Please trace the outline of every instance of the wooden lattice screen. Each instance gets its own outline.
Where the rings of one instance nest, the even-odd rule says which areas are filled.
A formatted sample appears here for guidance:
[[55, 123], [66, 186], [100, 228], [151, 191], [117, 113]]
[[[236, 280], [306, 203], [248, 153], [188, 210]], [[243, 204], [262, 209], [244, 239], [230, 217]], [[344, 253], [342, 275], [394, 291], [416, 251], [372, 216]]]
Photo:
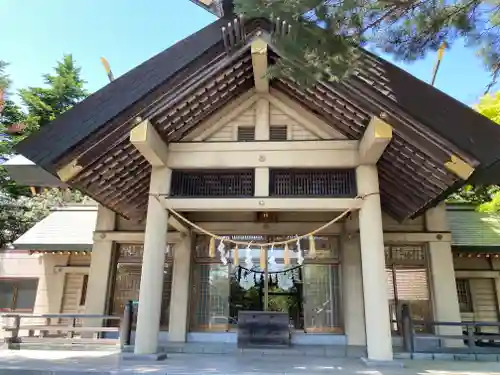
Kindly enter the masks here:
[[254, 170], [224, 170], [210, 171], [206, 170], [200, 171], [188, 171], [176, 170], [172, 172], [171, 197], [252, 197], [254, 194]]
[[309, 196], [332, 197], [343, 197], [348, 198], [356, 196], [356, 185], [355, 174], [353, 170], [304, 170], [282, 169], [272, 169], [270, 172], [270, 196]]

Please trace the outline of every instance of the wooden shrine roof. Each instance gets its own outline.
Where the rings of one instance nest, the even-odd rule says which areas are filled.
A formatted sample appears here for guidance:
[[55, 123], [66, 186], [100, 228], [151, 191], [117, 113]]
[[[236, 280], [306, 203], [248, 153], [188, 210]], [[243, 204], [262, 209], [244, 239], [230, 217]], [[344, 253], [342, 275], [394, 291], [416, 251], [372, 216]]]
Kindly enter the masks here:
[[[222, 27], [227, 25], [228, 20], [218, 20], [120, 77], [91, 96], [18, 145], [17, 151], [53, 174], [62, 166], [76, 159], [83, 170], [68, 183], [86, 193], [99, 202], [127, 217], [144, 217], [148, 195], [150, 165], [130, 143], [128, 137], [137, 117], [150, 120], [166, 142], [179, 141], [211, 115], [236, 98], [252, 89], [254, 85], [250, 48], [243, 40], [257, 30], [272, 31], [272, 26], [264, 20], [253, 20], [246, 23], [241, 36], [242, 41], [229, 48], [222, 35]], [[354, 75], [339, 83], [318, 82], [308, 89], [288, 79], [275, 79], [270, 82], [271, 89], [287, 95], [351, 139], [360, 139], [371, 117], [386, 114], [384, 120], [394, 127], [393, 139], [379, 162], [381, 196], [383, 209], [400, 220], [419, 214], [465, 183], [443, 166], [454, 154], [476, 168], [472, 178], [486, 182], [500, 182], [500, 173], [492, 173], [490, 167], [500, 167], [500, 127], [468, 107], [384, 60], [363, 50], [361, 64]], [[270, 47], [270, 64], [279, 59], [279, 53]]]

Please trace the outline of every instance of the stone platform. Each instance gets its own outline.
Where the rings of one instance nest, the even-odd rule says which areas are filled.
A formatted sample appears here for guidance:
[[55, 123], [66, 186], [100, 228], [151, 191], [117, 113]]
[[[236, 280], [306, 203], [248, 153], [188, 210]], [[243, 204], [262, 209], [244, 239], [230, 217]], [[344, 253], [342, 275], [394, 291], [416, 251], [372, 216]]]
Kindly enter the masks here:
[[121, 375], [155, 374], [168, 375], [274, 375], [278, 374], [303, 375], [321, 375], [325, 374], [356, 375], [370, 374], [381, 375], [415, 375], [419, 374], [432, 375], [484, 375], [500, 375], [500, 365], [496, 363], [428, 361], [405, 361], [406, 368], [366, 367], [359, 359], [300, 356], [293, 357], [252, 355], [192, 354], [170, 354], [166, 360], [157, 362], [123, 360], [120, 353], [113, 352], [37, 351], [33, 350], [7, 351], [0, 351], [0, 375]]

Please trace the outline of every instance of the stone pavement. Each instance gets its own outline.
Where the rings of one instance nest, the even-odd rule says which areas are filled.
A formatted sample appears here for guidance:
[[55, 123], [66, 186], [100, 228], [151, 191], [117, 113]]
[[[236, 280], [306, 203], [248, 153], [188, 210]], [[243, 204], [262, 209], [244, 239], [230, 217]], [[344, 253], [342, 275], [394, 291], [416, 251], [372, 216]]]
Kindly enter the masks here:
[[328, 374], [349, 375], [500, 375], [500, 363], [425, 361], [407, 361], [405, 369], [390, 367], [371, 368], [364, 366], [359, 359], [310, 357], [219, 355], [213, 354], [170, 354], [168, 359], [162, 362], [140, 362], [121, 359], [118, 353], [108, 352], [32, 351], [34, 350], [8, 351], [0, 351], [0, 375], [102, 375], [133, 375], [137, 374], [186, 375], [257, 375], [285, 374], [318, 375]]

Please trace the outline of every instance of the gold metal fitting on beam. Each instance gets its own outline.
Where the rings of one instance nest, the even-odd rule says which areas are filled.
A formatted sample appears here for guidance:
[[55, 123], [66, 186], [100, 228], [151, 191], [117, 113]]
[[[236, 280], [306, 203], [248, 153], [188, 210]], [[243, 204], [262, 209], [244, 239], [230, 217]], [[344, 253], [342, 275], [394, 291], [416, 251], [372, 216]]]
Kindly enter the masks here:
[[451, 155], [449, 160], [444, 163], [445, 168], [455, 174], [463, 180], [467, 180], [471, 176], [475, 169], [466, 162], [461, 159], [455, 155]]
[[83, 169], [83, 167], [82, 166], [78, 164], [78, 159], [75, 159], [57, 171], [58, 176], [62, 182], [66, 182], [77, 176]]

